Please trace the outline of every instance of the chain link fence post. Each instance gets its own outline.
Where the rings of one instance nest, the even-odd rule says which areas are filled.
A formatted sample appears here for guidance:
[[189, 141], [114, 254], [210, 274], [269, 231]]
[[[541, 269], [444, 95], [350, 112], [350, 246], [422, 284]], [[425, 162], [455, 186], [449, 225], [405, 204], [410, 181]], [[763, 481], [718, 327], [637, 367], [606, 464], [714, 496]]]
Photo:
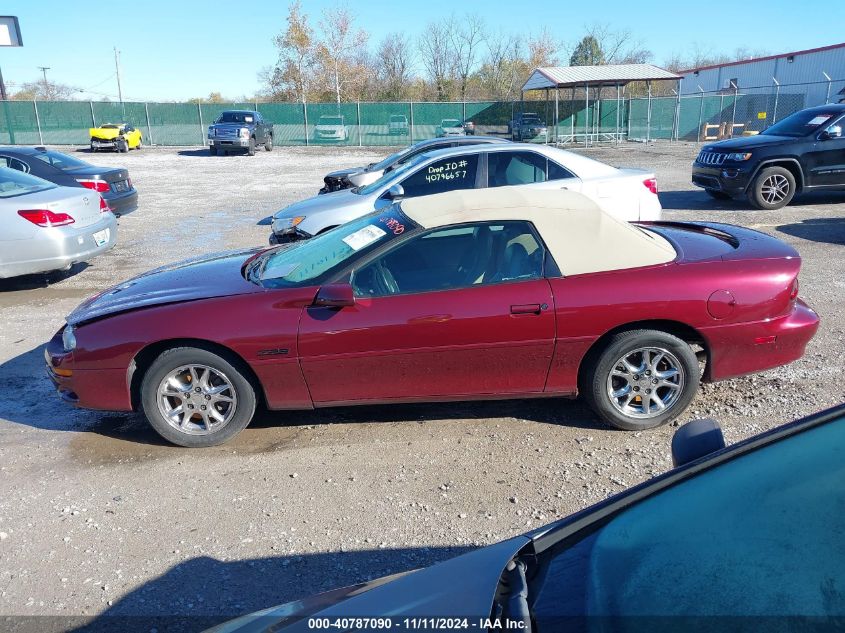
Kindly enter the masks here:
[[199, 123], [201, 142], [202, 145], [205, 145], [205, 141], [204, 130], [202, 115], [201, 106], [201, 102], [197, 101], [197, 110]]
[[92, 126], [91, 124], [91, 127], [97, 127], [96, 125], [96, 121], [94, 108], [93, 103], [94, 102], [90, 101], [89, 102]]
[[153, 146], [154, 144], [153, 137], [151, 129], [151, 125], [149, 111], [147, 101], [144, 104], [146, 120], [148, 131], [149, 146]]
[[304, 99], [302, 104], [303, 108], [303, 112], [304, 138], [306, 148], [309, 144], [308, 131], [308, 124], [307, 105]]
[[776, 123], [780, 88], [780, 84], [777, 79], [773, 76], [773, 81], [775, 85], [775, 94], [773, 114], [772, 120], [772, 124]]
[[413, 100], [408, 103], [409, 107], [410, 121], [410, 144], [414, 144], [415, 132], [414, 115]]
[[362, 135], [361, 112], [361, 107], [360, 100], [356, 102], [357, 108], [357, 120], [358, 142], [358, 146], [362, 147]]
[[37, 129], [39, 138], [39, 144], [42, 145], [44, 144], [41, 126], [40, 122], [40, 118], [37, 106], [37, 101], [33, 99], [33, 105], [36, 122]]

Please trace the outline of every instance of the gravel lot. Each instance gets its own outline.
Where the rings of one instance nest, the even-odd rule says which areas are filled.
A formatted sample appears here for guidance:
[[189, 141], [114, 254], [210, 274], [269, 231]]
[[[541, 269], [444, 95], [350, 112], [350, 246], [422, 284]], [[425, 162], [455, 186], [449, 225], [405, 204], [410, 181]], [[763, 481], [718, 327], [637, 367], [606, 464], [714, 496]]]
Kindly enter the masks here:
[[[43, 345], [81, 299], [146, 269], [201, 253], [265, 243], [270, 229], [261, 220], [286, 204], [315, 193], [326, 170], [372, 161], [386, 150], [283, 148], [251, 157], [209, 157], [205, 150], [168, 148], [121, 155], [80, 156], [99, 164], [127, 166], [142, 198], [140, 210], [121, 218], [117, 248], [47, 286], [42, 276], [0, 284], [0, 629], [62, 630], [90, 622], [115, 627], [101, 616], [129, 616], [122, 630], [199, 630], [215, 621], [336, 586], [428, 564], [472, 547], [494, 542], [568, 514], [670, 468], [671, 427], [633, 434], [603, 428], [579, 401], [529, 401], [377, 407], [310, 412], [264, 413], [230, 445], [191, 451], [164, 445], [139, 416], [70, 410], [58, 400], [43, 373]], [[801, 362], [768, 373], [704, 387], [682, 421], [708, 414], [721, 420], [729, 443], [845, 400], [843, 340], [845, 336], [845, 194], [812, 195], [779, 212], [752, 211], [743, 204], [715, 202], [689, 184], [689, 166], [698, 146], [684, 143], [585, 150], [589, 155], [617, 166], [646, 167], [656, 172], [667, 219], [707, 219], [751, 226], [786, 240], [802, 253], [801, 296], [822, 315], [822, 327]], [[136, 616], [184, 616], [183, 620], [151, 620]], [[4, 616], [59, 616], [29, 620]]]

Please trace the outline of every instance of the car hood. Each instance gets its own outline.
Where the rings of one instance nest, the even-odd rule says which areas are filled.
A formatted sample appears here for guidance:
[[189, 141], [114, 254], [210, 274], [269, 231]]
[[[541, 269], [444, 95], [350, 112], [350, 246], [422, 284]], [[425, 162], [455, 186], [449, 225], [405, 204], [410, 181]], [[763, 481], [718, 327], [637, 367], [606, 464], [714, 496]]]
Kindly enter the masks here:
[[753, 136], [733, 138], [706, 145], [702, 149], [702, 151], [729, 151], [747, 149], [752, 149], [756, 147], [762, 147], [795, 142], [798, 138], [772, 135], [753, 135]]
[[292, 204], [274, 214], [274, 219], [302, 216], [308, 217], [323, 212], [335, 210], [339, 208], [356, 205], [364, 202], [368, 198], [354, 193], [348, 189], [344, 189], [309, 198]]
[[241, 274], [241, 268], [248, 258], [263, 249], [249, 249], [210, 254], [157, 268], [124, 282], [88, 299], [78, 306], [66, 319], [69, 324], [74, 325], [100, 318], [104, 316], [157, 305], [263, 291], [261, 287], [246, 281]]
[[233, 128], [237, 129], [245, 127], [250, 127], [254, 125], [254, 123], [232, 123], [226, 122], [228, 123], [213, 123], [208, 127], [217, 128]]
[[314, 616], [331, 618], [338, 617], [369, 617], [390, 616], [394, 618], [446, 616], [471, 618], [474, 628], [478, 628], [477, 619], [490, 617], [497, 585], [506, 565], [516, 553], [531, 540], [525, 536], [519, 536], [487, 547], [481, 548], [421, 570], [397, 575], [346, 588], [336, 590], [248, 615], [218, 626], [207, 633], [254, 633], [274, 631], [309, 631], [307, 618]]
[[328, 173], [325, 178], [334, 179], [342, 179], [351, 175], [366, 171], [367, 167], [365, 166], [358, 166], [360, 167], [355, 167], [333, 171]]

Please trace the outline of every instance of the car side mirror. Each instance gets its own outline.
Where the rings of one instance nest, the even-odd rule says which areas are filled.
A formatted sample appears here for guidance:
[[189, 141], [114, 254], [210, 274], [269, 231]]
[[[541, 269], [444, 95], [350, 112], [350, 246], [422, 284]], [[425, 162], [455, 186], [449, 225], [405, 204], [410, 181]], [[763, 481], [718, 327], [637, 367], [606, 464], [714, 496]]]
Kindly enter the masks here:
[[317, 293], [313, 303], [314, 306], [342, 308], [355, 305], [355, 300], [352, 285], [348, 283], [336, 283], [324, 285], [320, 288]]
[[842, 128], [838, 125], [834, 125], [823, 131], [820, 136], [820, 140], [827, 140], [837, 138], [841, 138], [842, 134]]
[[675, 433], [671, 442], [671, 448], [673, 464], [676, 468], [722, 449], [726, 446], [724, 437], [720, 425], [713, 419], [706, 418], [694, 420], [680, 427]]
[[387, 197], [392, 200], [399, 200], [403, 198], [405, 194], [404, 189], [401, 184], [395, 184], [388, 189], [387, 193]]

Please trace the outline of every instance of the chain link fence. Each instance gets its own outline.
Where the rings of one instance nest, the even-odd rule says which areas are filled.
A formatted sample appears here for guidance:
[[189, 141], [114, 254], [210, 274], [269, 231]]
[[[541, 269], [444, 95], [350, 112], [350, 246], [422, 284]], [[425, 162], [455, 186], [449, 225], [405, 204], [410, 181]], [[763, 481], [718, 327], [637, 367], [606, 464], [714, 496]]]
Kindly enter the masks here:
[[[586, 145], [602, 142], [676, 140], [702, 142], [757, 133], [790, 114], [807, 107], [845, 100], [845, 79], [833, 80], [820, 87], [817, 83], [777, 85], [669, 96], [605, 98], [601, 92], [562, 100], [462, 102], [296, 103], [236, 103], [228, 104], [188, 103], [0, 101], [0, 144], [39, 145], [86, 145], [90, 142], [89, 129], [105, 123], [127, 122], [142, 130], [145, 144], [175, 146], [205, 146], [208, 126], [226, 109], [257, 110], [274, 125], [274, 143], [279, 146], [332, 145], [361, 146], [389, 146], [404, 145], [436, 136], [447, 121], [474, 122], [474, 134], [511, 136], [511, 120], [520, 112], [536, 112], [548, 125], [548, 134], [530, 141]], [[341, 140], [319, 139], [318, 128], [322, 124], [344, 127]]]

